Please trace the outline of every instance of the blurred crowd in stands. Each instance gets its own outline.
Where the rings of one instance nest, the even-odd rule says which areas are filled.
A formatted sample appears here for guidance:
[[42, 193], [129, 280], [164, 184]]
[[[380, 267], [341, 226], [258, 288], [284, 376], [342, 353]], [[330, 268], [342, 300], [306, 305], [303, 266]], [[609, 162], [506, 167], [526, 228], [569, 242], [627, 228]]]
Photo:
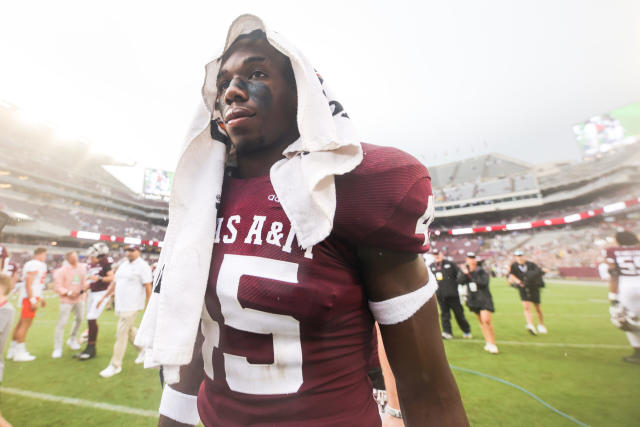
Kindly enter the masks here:
[[447, 257], [458, 263], [463, 262], [467, 251], [475, 252], [488, 268], [500, 276], [506, 276], [509, 266], [513, 261], [513, 250], [522, 249], [528, 259], [550, 270], [553, 275], [562, 276], [566, 275], [563, 269], [570, 267], [583, 267], [594, 272], [583, 277], [597, 277], [595, 271], [602, 260], [602, 248], [615, 245], [611, 237], [621, 228], [640, 234], [640, 225], [637, 214], [630, 214], [628, 218], [616, 219], [612, 217], [608, 221], [597, 220], [555, 227], [534, 229], [519, 231], [490, 233], [457, 237], [446, 235], [434, 236], [432, 245], [445, 253]]

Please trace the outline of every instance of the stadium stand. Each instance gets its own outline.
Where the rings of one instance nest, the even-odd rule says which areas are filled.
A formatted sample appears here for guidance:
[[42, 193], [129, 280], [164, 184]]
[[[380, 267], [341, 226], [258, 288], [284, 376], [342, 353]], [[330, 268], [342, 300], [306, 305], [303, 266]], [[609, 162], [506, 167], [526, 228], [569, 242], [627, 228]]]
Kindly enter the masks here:
[[16, 111], [2, 106], [0, 110], [0, 152], [4, 153], [0, 158], [0, 209], [13, 218], [13, 223], [5, 228], [3, 240], [15, 239], [37, 243], [54, 242], [82, 246], [88, 244], [72, 237], [73, 230], [84, 230], [126, 238], [155, 241], [162, 240], [166, 226], [168, 205], [165, 201], [149, 200], [133, 192], [105, 170], [103, 166], [122, 164], [107, 156], [94, 153], [86, 143], [57, 140], [53, 131], [45, 126], [26, 126], [18, 120]]
[[[495, 153], [472, 157], [461, 161], [429, 167], [436, 206], [436, 219], [431, 227], [433, 246], [443, 249], [459, 263], [467, 251], [477, 252], [486, 262], [501, 268], [515, 247], [530, 251], [533, 259], [560, 274], [591, 275], [598, 256], [599, 248], [615, 231], [620, 226], [637, 227], [638, 206], [625, 205], [608, 212], [603, 207], [640, 196], [637, 184], [640, 180], [640, 151], [637, 143], [618, 147], [591, 160], [574, 163], [560, 162], [535, 166]], [[37, 244], [57, 244], [61, 254], [70, 247], [81, 248], [91, 244], [91, 239], [108, 240], [116, 251], [125, 243], [139, 243], [158, 247], [166, 229], [168, 210], [166, 201], [148, 199], [131, 191], [107, 171], [104, 166], [124, 164], [105, 155], [94, 153], [86, 143], [70, 141], [59, 141], [52, 130], [42, 126], [26, 126], [16, 118], [16, 112], [8, 107], [0, 107], [0, 207], [12, 220], [4, 230], [3, 242], [14, 245], [15, 257], [30, 254], [27, 248]], [[540, 222], [550, 218], [560, 219], [550, 224]], [[527, 230], [534, 223], [544, 227]]]

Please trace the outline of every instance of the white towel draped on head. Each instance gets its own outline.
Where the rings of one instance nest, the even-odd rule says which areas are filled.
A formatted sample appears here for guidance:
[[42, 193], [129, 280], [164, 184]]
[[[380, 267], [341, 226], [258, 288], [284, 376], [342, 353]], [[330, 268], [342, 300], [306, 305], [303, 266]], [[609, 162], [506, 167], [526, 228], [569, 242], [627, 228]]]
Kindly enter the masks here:
[[[216, 123], [220, 116], [214, 105], [217, 94], [216, 79], [220, 64], [220, 56], [206, 66], [206, 76], [202, 92], [203, 100], [190, 129], [175, 171], [169, 206], [169, 223], [155, 276], [152, 295], [135, 342], [146, 349], [145, 367], [164, 366], [165, 380], [170, 384], [179, 381], [179, 367], [190, 362], [201, 314], [208, 277], [216, 225], [217, 203], [220, 199], [227, 153], [227, 136]], [[290, 59], [296, 82], [298, 103], [297, 120], [300, 138], [284, 150], [284, 158], [271, 167], [270, 176], [273, 187], [302, 247], [307, 248], [325, 239], [332, 230], [336, 201], [334, 176], [352, 171], [362, 160], [362, 149], [354, 128], [342, 106], [331, 94], [322, 79], [302, 54], [282, 36], [269, 30], [260, 19], [252, 15], [241, 15], [230, 27], [223, 52], [241, 35], [257, 30], [264, 31], [270, 44]]]

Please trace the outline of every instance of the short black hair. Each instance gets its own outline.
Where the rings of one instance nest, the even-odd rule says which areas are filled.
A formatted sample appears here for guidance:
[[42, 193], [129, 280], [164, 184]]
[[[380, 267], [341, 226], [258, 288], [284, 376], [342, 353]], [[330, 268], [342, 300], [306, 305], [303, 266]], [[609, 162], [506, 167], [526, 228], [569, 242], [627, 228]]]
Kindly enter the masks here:
[[616, 233], [615, 238], [618, 243], [623, 246], [629, 246], [638, 245], [640, 242], [635, 234], [629, 231], [621, 231]]
[[[244, 40], [252, 41], [263, 40], [270, 44], [264, 31], [258, 29], [248, 33], [239, 35], [231, 44], [221, 57], [220, 64], [222, 66], [237, 47], [238, 42]], [[296, 84], [295, 77], [289, 57], [278, 51], [284, 58], [284, 69], [283, 69], [285, 80], [287, 81], [291, 88], [296, 89]]]

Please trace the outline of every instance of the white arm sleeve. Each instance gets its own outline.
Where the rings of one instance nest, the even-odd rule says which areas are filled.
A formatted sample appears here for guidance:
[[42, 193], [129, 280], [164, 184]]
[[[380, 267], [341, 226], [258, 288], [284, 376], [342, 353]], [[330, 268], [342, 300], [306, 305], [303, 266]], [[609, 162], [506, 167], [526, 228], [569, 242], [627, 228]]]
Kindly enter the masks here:
[[437, 282], [430, 269], [428, 269], [429, 279], [425, 285], [415, 291], [386, 300], [378, 302], [369, 301], [369, 307], [376, 321], [382, 325], [390, 325], [400, 323], [406, 320], [415, 314], [434, 294], [437, 288]]
[[189, 395], [172, 389], [169, 385], [165, 385], [162, 396], [159, 411], [160, 414], [184, 424], [197, 425], [200, 421], [197, 406], [197, 396]]

